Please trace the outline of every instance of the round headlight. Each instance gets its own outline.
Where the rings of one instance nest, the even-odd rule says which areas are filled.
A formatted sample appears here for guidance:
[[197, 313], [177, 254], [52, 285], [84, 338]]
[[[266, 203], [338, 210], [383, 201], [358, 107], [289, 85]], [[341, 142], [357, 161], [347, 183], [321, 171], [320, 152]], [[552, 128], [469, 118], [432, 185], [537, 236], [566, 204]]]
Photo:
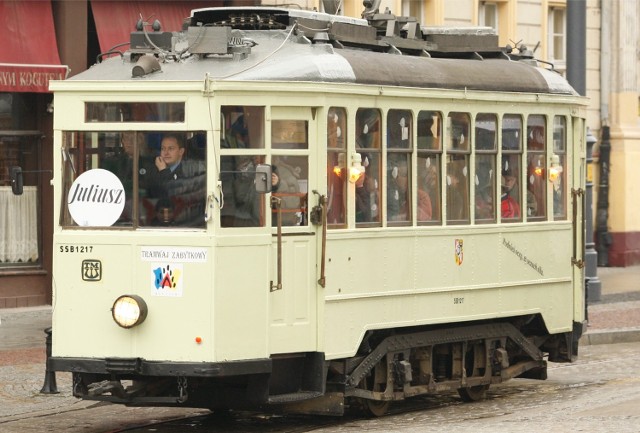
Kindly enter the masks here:
[[115, 322], [120, 326], [124, 328], [131, 328], [144, 322], [148, 312], [146, 303], [142, 298], [136, 295], [122, 295], [114, 303], [112, 309], [112, 315]]

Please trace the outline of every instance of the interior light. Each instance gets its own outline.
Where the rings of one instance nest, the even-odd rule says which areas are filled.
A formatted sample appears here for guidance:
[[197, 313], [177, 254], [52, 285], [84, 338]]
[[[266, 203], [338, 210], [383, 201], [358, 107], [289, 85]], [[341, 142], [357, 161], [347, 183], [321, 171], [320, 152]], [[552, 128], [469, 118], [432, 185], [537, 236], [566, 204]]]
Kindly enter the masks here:
[[351, 166], [349, 170], [349, 180], [351, 183], [355, 183], [362, 178], [365, 173], [365, 169], [362, 164], [362, 159], [360, 154], [356, 152], [352, 154], [352, 162]]
[[558, 155], [553, 155], [551, 159], [551, 162], [549, 172], [549, 181], [551, 182], [555, 182], [559, 177], [563, 170], [563, 168], [561, 164], [560, 163], [560, 159]]
[[146, 318], [148, 311], [145, 301], [140, 297], [136, 295], [123, 295], [116, 299], [112, 308], [112, 315], [115, 322], [120, 326], [127, 329], [142, 324]]

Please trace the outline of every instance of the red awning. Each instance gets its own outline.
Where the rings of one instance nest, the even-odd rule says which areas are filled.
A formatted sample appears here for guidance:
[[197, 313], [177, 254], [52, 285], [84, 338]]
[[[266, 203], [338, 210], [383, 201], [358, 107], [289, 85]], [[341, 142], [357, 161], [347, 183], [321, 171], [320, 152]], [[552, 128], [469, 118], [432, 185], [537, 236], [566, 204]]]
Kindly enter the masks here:
[[[91, 6], [99, 40], [100, 49], [103, 54], [117, 46], [130, 41], [130, 33], [136, 30], [136, 24], [141, 15], [145, 22], [152, 23], [158, 19], [161, 24], [161, 31], [180, 31], [185, 18], [190, 17], [192, 9], [196, 9], [221, 5], [222, 1], [201, 0], [187, 1], [115, 1], [91, 0]], [[147, 31], [152, 32], [151, 28], [147, 27]]]
[[68, 67], [60, 65], [59, 55], [57, 46], [51, 5], [51, 1], [20, 1], [0, 0], [0, 25], [3, 30], [3, 40], [0, 44], [0, 92], [48, 92], [49, 79], [65, 79], [68, 73]]

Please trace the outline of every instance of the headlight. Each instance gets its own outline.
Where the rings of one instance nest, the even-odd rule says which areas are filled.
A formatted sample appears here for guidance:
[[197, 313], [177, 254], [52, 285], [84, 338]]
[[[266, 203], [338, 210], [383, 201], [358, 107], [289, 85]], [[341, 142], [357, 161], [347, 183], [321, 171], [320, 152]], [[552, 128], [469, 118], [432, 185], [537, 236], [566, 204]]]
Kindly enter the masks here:
[[131, 328], [144, 322], [148, 312], [146, 303], [142, 298], [136, 295], [122, 295], [114, 303], [112, 309], [112, 315], [115, 322], [120, 326], [124, 328]]

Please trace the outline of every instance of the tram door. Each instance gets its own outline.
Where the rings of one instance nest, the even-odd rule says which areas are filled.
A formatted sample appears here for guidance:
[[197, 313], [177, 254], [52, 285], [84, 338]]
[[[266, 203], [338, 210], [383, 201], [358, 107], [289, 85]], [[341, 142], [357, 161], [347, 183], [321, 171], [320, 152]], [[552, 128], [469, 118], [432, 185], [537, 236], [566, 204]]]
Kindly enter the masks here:
[[[316, 351], [318, 346], [317, 329], [318, 307], [317, 247], [322, 228], [314, 225], [309, 221], [310, 209], [317, 204], [318, 198], [312, 191], [317, 188], [317, 173], [313, 161], [317, 159], [316, 124], [311, 108], [291, 107], [272, 107], [271, 118], [271, 163], [279, 181], [272, 194], [271, 220], [272, 244], [270, 258], [271, 280], [271, 291], [269, 295], [269, 346], [271, 354]], [[278, 214], [281, 220], [281, 235], [279, 240], [277, 235]]]

